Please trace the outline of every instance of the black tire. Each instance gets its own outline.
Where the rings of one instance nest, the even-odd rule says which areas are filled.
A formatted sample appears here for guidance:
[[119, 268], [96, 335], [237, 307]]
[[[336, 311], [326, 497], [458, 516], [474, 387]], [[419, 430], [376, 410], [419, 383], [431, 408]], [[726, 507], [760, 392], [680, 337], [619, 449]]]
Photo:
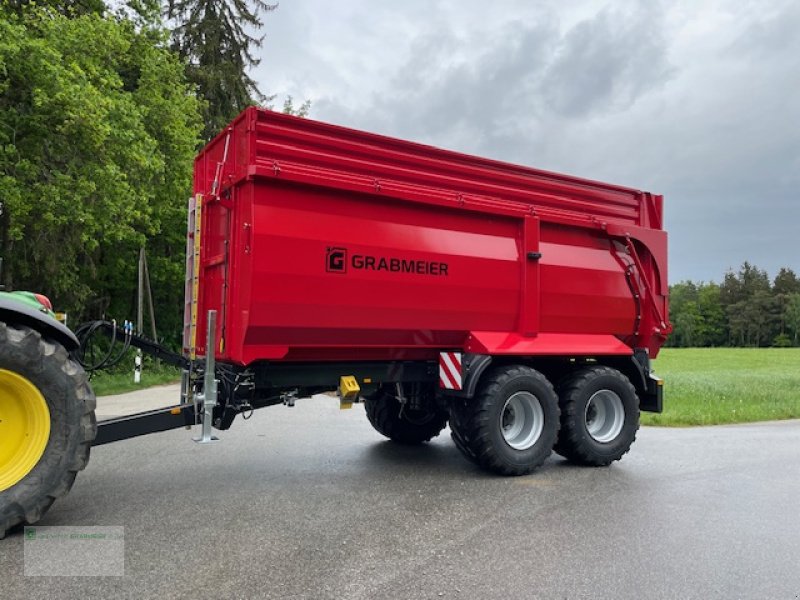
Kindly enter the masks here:
[[395, 442], [408, 445], [418, 444], [429, 441], [440, 434], [447, 424], [447, 414], [434, 408], [430, 410], [401, 410], [402, 406], [390, 387], [384, 387], [365, 399], [365, 409], [368, 419], [376, 431]]
[[[527, 366], [513, 365], [498, 368], [483, 377], [474, 399], [464, 402], [454, 402], [451, 406], [453, 413], [450, 423], [455, 444], [466, 457], [489, 471], [508, 476], [517, 476], [529, 473], [542, 464], [550, 454], [557, 437], [559, 424], [559, 411], [557, 397], [552, 385], [541, 373]], [[531, 432], [522, 439], [511, 435], [511, 425], [507, 421], [514, 402], [520, 402], [520, 398], [534, 411], [521, 419], [521, 423], [528, 423]], [[524, 425], [519, 436], [525, 432]]]
[[18, 524], [33, 524], [42, 517], [55, 500], [66, 495], [73, 485], [77, 472], [85, 468], [89, 460], [90, 446], [97, 433], [95, 414], [96, 400], [84, 371], [68, 354], [64, 347], [29, 328], [0, 322], [0, 368], [22, 376], [35, 386], [43, 395], [50, 413], [50, 434], [42, 456], [29, 473], [18, 482], [0, 493], [0, 538], [4, 537], [7, 531]]
[[[628, 452], [635, 439], [639, 426], [639, 409], [636, 391], [628, 379], [616, 369], [603, 366], [582, 368], [566, 378], [559, 388], [561, 412], [561, 428], [555, 450], [560, 455], [577, 464], [592, 466], [606, 466], [619, 459]], [[592, 408], [604, 403], [609, 407], [603, 411], [602, 423], [598, 423], [597, 409], [592, 416]], [[616, 422], [614, 417], [620, 409], [624, 412]], [[590, 424], [596, 433], [590, 432]]]

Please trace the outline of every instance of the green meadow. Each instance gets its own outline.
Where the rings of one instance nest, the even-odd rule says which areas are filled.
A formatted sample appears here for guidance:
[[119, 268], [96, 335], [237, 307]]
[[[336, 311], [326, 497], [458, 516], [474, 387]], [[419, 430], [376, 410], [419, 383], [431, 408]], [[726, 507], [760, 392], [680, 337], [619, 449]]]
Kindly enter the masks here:
[[707, 425], [800, 418], [800, 348], [669, 348], [662, 350], [653, 365], [657, 374], [665, 380], [663, 414], [642, 413], [642, 425], [678, 426]]

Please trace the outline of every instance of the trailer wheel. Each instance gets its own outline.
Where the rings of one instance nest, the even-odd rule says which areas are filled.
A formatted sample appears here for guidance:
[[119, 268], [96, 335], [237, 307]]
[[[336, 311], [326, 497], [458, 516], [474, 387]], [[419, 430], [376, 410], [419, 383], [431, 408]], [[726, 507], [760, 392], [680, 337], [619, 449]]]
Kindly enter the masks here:
[[558, 400], [552, 385], [541, 373], [529, 367], [517, 365], [502, 367], [485, 376], [477, 393], [471, 401], [452, 405], [455, 414], [451, 421], [451, 427], [456, 445], [466, 457], [486, 469], [500, 474], [513, 476], [527, 474], [542, 464], [551, 452], [558, 432], [559, 420]]
[[365, 398], [365, 410], [368, 418], [374, 429], [386, 437], [396, 442], [404, 444], [418, 444], [426, 442], [439, 435], [447, 423], [447, 414], [435, 408], [432, 402], [428, 405], [432, 408], [425, 410], [418, 410], [406, 409], [400, 402], [390, 386], [385, 386], [370, 396]]
[[11, 528], [21, 523], [32, 524], [40, 519], [56, 499], [65, 496], [71, 488], [77, 473], [85, 467], [89, 458], [90, 447], [97, 431], [94, 411], [96, 400], [82, 368], [71, 359], [63, 346], [46, 338], [30, 328], [0, 322], [0, 447], [0, 539]]
[[559, 389], [561, 412], [561, 429], [555, 451], [574, 463], [592, 466], [605, 466], [620, 459], [630, 448], [635, 439], [639, 424], [639, 407], [635, 389], [627, 378], [620, 372], [610, 367], [598, 366], [579, 370], [566, 379]]

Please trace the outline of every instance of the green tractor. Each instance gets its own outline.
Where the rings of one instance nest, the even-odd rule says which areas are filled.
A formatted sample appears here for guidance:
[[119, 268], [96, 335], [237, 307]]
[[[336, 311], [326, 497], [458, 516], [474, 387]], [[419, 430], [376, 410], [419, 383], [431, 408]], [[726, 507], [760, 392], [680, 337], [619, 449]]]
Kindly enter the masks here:
[[50, 301], [44, 296], [27, 292], [0, 292], [0, 539], [11, 528], [21, 523], [32, 524], [41, 518], [55, 500], [69, 493], [78, 471], [85, 468], [97, 430], [95, 415], [96, 400], [84, 369], [69, 355], [79, 347], [76, 336], [55, 318]]

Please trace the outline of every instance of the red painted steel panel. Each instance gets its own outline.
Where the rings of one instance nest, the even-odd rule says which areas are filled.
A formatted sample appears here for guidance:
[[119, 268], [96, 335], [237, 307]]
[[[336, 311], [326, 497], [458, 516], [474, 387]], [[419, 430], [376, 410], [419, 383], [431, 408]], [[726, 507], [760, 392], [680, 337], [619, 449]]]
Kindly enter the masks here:
[[[442, 349], [514, 354], [590, 355], [630, 353], [632, 347], [646, 347], [654, 357], [670, 327], [657, 316], [667, 314], [666, 241], [660, 197], [627, 188], [487, 160], [257, 109], [248, 109], [202, 151], [195, 163], [195, 192], [205, 195], [199, 304], [200, 315], [212, 307], [220, 311], [218, 359], [243, 364], [265, 359], [294, 361], [343, 360], [435, 359]], [[197, 340], [205, 340], [204, 320], [199, 321]]]
[[500, 354], [542, 356], [582, 356], [605, 355], [630, 355], [630, 347], [612, 335], [605, 334], [543, 333], [533, 337], [525, 337], [515, 333], [491, 332], [472, 332], [466, 343], [467, 351], [480, 354]]

